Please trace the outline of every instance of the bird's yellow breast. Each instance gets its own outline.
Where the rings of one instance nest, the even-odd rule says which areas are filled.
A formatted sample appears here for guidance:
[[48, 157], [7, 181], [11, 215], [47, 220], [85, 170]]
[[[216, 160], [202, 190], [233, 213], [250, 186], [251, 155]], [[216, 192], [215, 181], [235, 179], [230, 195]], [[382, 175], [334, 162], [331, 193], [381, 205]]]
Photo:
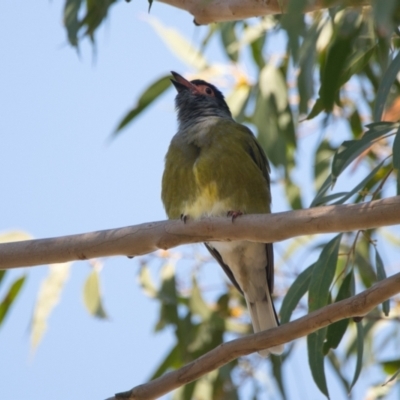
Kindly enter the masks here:
[[217, 185], [215, 181], [208, 182], [204, 186], [199, 178], [196, 166], [194, 164], [193, 170], [197, 186], [197, 192], [194, 200], [186, 204], [184, 214], [196, 219], [202, 216], [219, 216], [226, 215], [227, 211], [229, 211], [229, 199], [226, 198], [222, 200], [220, 197]]

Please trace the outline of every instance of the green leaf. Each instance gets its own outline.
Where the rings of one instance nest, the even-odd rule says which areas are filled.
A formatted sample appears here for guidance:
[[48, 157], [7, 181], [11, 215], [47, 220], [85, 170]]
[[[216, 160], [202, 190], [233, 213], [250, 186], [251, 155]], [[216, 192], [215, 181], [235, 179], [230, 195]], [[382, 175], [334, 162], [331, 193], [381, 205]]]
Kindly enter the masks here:
[[391, 87], [395, 80], [400, 69], [400, 53], [399, 51], [390, 64], [381, 81], [376, 95], [374, 108], [373, 111], [373, 120], [376, 122], [381, 120], [385, 104]]
[[376, 50], [376, 45], [374, 44], [367, 50], [363, 47], [350, 55], [343, 69], [340, 79], [340, 86], [344, 85], [351, 77], [361, 72], [365, 66], [369, 61]]
[[164, 92], [168, 89], [171, 83], [170, 80], [171, 77], [169, 75], [161, 78], [156, 81], [152, 84], [141, 94], [139, 98], [136, 106], [128, 112], [118, 125], [113, 134], [116, 135], [131, 122], [162, 94]]
[[325, 111], [330, 112], [333, 110], [333, 106], [339, 95], [339, 92], [348, 62], [348, 58], [353, 54], [353, 42], [359, 34], [362, 20], [358, 11], [349, 9], [345, 11], [339, 23], [335, 37], [332, 41], [321, 69], [321, 85], [319, 93], [319, 98]]
[[320, 391], [329, 399], [329, 395], [326, 380], [324, 366], [324, 357], [322, 351], [322, 349], [326, 334], [326, 328], [323, 328], [307, 336], [307, 340], [308, 358], [309, 364], [312, 374], [313, 379]]
[[309, 294], [308, 298], [309, 312], [314, 311], [328, 304], [330, 286], [335, 275], [337, 261], [340, 243], [342, 237], [342, 233], [336, 236], [329, 242], [325, 245], [318, 259], [314, 265], [309, 288]]
[[[386, 160], [384, 160], [376, 166], [363, 180], [350, 191], [345, 194], [341, 199], [331, 204], [335, 205], [342, 204], [365, 187], [366, 185], [375, 175], [382, 167]], [[326, 197], [325, 200], [321, 198], [321, 202], [327, 202]], [[327, 198], [329, 197], [328, 195]]]
[[[377, 276], [377, 280], [380, 281], [387, 278], [386, 274], [382, 259], [376, 247], [375, 248], [375, 259]], [[382, 309], [386, 317], [387, 315], [388, 317], [390, 310], [390, 300], [388, 299], [382, 303]]]
[[[332, 348], [336, 349], [341, 341], [343, 336], [346, 331], [349, 321], [349, 319], [345, 319], [334, 323], [328, 326], [327, 331], [326, 340], [323, 346], [323, 353], [326, 355], [329, 351]], [[335, 302], [338, 302], [344, 299], [351, 297], [354, 293], [354, 274], [351, 270], [344, 279], [340, 288], [337, 296]]]
[[400, 369], [400, 359], [393, 359], [395, 360], [390, 360], [384, 361], [380, 363], [382, 365], [383, 369], [386, 374], [391, 375], [398, 373], [398, 372]]
[[105, 319], [108, 318], [103, 306], [102, 303], [99, 274], [95, 269], [89, 275], [84, 285], [83, 295], [84, 303], [86, 307], [90, 314], [101, 319]]
[[341, 362], [338, 359], [334, 352], [329, 352], [327, 358], [330, 362], [333, 370], [337, 375], [340, 381], [343, 385], [346, 392], [348, 393], [350, 388], [350, 385], [346, 378], [343, 375], [344, 372], [342, 366]]
[[7, 271], [5, 270], [0, 270], [0, 287], [1, 285], [1, 284], [4, 278]]
[[[342, 234], [339, 234], [326, 244], [314, 266], [311, 277], [309, 288], [309, 294], [308, 298], [309, 312], [314, 311], [328, 304], [330, 286], [334, 278]], [[323, 345], [325, 340], [327, 328], [323, 328], [307, 336], [308, 355], [309, 363], [313, 378], [317, 386], [324, 395], [329, 398], [324, 368], [324, 364]]]
[[67, 30], [68, 41], [71, 45], [76, 47], [78, 44], [78, 31], [82, 26], [79, 20], [78, 16], [84, 0], [66, 0], [64, 10], [64, 24]]
[[393, 166], [396, 171], [397, 175], [397, 195], [400, 195], [400, 127], [396, 133], [396, 135], [393, 144]]
[[297, 80], [297, 84], [300, 98], [299, 109], [300, 114], [307, 114], [309, 101], [314, 97], [314, 75], [316, 56], [316, 44], [320, 31], [318, 28], [318, 23], [314, 23], [307, 31], [299, 51], [299, 69], [300, 69]]
[[314, 169], [315, 184], [316, 188], [322, 186], [323, 182], [327, 177], [330, 173], [331, 159], [333, 154], [335, 150], [327, 140], [323, 140], [318, 147], [315, 154]]
[[302, 297], [304, 296], [308, 289], [312, 274], [313, 270], [315, 264], [312, 264], [299, 274], [295, 281], [290, 287], [283, 300], [280, 312], [281, 323], [283, 324], [289, 322], [291, 315]]
[[283, 399], [285, 399], [286, 398], [285, 387], [283, 380], [283, 373], [282, 369], [283, 361], [281, 356], [277, 356], [272, 354], [270, 356], [270, 360], [272, 364], [272, 371]]
[[334, 156], [332, 164], [332, 176], [334, 182], [340, 174], [346, 169], [348, 165], [352, 162], [362, 153], [372, 145], [376, 140], [392, 131], [393, 129], [398, 127], [398, 124], [389, 123], [382, 126], [382, 124], [376, 125], [370, 124], [368, 130], [361, 139], [356, 140], [344, 141]]
[[156, 287], [155, 286], [150, 273], [149, 267], [146, 265], [142, 265], [140, 269], [138, 279], [141, 286], [144, 292], [150, 297], [154, 298], [157, 296], [158, 292]]
[[237, 39], [235, 31], [235, 28], [237, 23], [235, 22], [226, 22], [221, 24], [220, 28], [221, 36], [222, 43], [227, 55], [232, 61], [236, 62], [238, 61], [239, 53], [237, 49], [231, 50], [232, 48], [229, 46], [233, 43], [237, 43]]
[[68, 278], [71, 264], [69, 261], [65, 263], [55, 264], [49, 266], [49, 272], [46, 278], [43, 280], [39, 291], [37, 297], [33, 312], [31, 327], [31, 345], [32, 349], [36, 349], [47, 329], [47, 322], [52, 311], [58, 303], [60, 299], [61, 293]]
[[329, 174], [324, 182], [321, 186], [311, 204], [310, 203], [310, 207], [314, 207], [317, 205], [323, 204], [322, 198], [323, 200], [324, 195], [332, 185], [332, 176], [333, 175]]
[[400, 373], [400, 369], [398, 370], [396, 370], [398, 371], [394, 373], [382, 386], [384, 386], [396, 379], [397, 377]]
[[282, 165], [286, 167], [288, 164], [289, 152], [295, 148], [296, 144], [295, 132], [293, 119], [288, 100], [286, 82], [281, 71], [269, 63], [260, 71], [259, 86], [259, 92], [257, 98], [256, 106], [252, 121], [257, 126], [258, 132], [258, 139], [268, 155], [272, 163], [277, 166]]
[[18, 296], [26, 280], [26, 275], [18, 278], [13, 281], [2, 300], [0, 302], [0, 327], [5, 319], [11, 307], [14, 303]]
[[357, 331], [357, 354], [356, 365], [354, 375], [352, 382], [350, 386], [350, 390], [353, 388], [359, 377], [362, 367], [363, 354], [364, 342], [364, 331], [362, 322], [358, 322], [360, 323], [356, 323]]
[[153, 380], [159, 377], [169, 370], [174, 369], [176, 369], [182, 366], [182, 360], [178, 345], [175, 345], [161, 363], [153, 374], [149, 380]]
[[161, 305], [161, 309], [159, 319], [154, 330], [158, 331], [162, 330], [165, 326], [169, 325], [173, 325], [178, 326], [180, 321], [179, 322], [178, 309], [178, 303], [175, 280], [175, 267], [171, 264], [167, 264], [163, 266], [161, 272], [161, 276], [162, 284], [157, 296], [160, 301]]
[[205, 302], [202, 297], [201, 292], [198, 286], [195, 278], [193, 276], [192, 285], [192, 291], [191, 295], [189, 299], [189, 308], [192, 313], [200, 316], [202, 319], [204, 321], [209, 319], [212, 313], [209, 306]]
[[203, 54], [190, 43], [180, 32], [173, 28], [166, 27], [156, 18], [148, 16], [147, 19], [156, 32], [174, 54], [182, 61], [192, 68], [199, 70], [206, 68], [208, 64]]

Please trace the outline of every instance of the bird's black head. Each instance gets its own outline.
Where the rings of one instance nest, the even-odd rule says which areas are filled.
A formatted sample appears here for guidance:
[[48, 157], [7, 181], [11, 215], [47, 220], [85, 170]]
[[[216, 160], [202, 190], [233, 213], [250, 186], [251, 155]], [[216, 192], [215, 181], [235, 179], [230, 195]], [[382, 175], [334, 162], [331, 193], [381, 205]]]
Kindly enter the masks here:
[[175, 72], [171, 72], [174, 78], [170, 80], [174, 85], [178, 93], [176, 97], [176, 107], [178, 111], [178, 119], [181, 127], [189, 126], [200, 118], [215, 116], [225, 118], [232, 118], [230, 110], [226, 103], [222, 94], [214, 85], [199, 79], [188, 81], [180, 75]]

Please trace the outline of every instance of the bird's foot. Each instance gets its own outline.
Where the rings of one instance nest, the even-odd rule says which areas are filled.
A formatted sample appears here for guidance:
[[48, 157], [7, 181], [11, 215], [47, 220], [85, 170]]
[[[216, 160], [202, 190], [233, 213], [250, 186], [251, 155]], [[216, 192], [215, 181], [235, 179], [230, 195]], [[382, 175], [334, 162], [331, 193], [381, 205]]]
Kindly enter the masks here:
[[181, 214], [180, 216], [181, 222], [182, 220], [185, 225], [189, 217], [187, 216], [189, 215]]
[[232, 218], [232, 222], [234, 222], [235, 219], [239, 216], [243, 215], [243, 212], [239, 211], [240, 210], [236, 211], [230, 210], [232, 211], [228, 211], [227, 216]]

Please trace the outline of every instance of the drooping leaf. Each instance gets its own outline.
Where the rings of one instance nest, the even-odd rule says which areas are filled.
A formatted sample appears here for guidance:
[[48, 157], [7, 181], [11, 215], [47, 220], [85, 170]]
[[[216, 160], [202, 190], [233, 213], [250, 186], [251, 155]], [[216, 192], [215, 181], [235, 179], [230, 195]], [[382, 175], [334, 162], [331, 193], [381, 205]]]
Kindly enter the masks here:
[[156, 287], [155, 286], [150, 273], [149, 267], [146, 265], [142, 265], [139, 274], [138, 279], [141, 286], [144, 292], [150, 297], [154, 298], [156, 297], [158, 292]]
[[159, 319], [154, 330], [159, 331], [168, 325], [179, 325], [178, 308], [178, 303], [175, 280], [175, 274], [174, 276], [175, 269], [172, 264], [167, 264], [162, 267], [161, 276], [162, 281], [161, 284], [161, 288], [159, 289], [157, 297], [161, 302], [161, 309]]
[[176, 29], [164, 26], [158, 19], [149, 16], [148, 19], [149, 23], [160, 37], [175, 55], [180, 58], [180, 60], [187, 64], [188, 66], [197, 70], [202, 70], [208, 65], [207, 61], [201, 52], [197, 49]]
[[252, 121], [257, 127], [258, 131], [258, 139], [268, 155], [272, 164], [288, 166], [288, 152], [296, 146], [296, 142], [294, 124], [292, 114], [289, 106], [286, 83], [282, 72], [271, 64], [266, 64], [261, 71], [259, 81], [259, 88], [255, 110]]
[[171, 84], [170, 79], [171, 78], [169, 75], [161, 78], [156, 81], [152, 84], [141, 94], [139, 98], [136, 106], [130, 110], [120, 122], [114, 132], [114, 136], [117, 134], [130, 123], [152, 103], [164, 92], [168, 89]]
[[277, 382], [279, 390], [281, 393], [283, 399], [287, 398], [286, 397], [286, 392], [284, 383], [283, 378], [283, 369], [282, 371], [283, 362], [282, 357], [271, 354], [270, 358], [272, 365], [272, 371], [276, 382]]
[[390, 89], [394, 82], [400, 69], [400, 51], [394, 58], [390, 64], [381, 81], [376, 95], [374, 108], [373, 113], [373, 119], [376, 123], [381, 120], [387, 97], [389, 93]]
[[[379, 172], [385, 162], [385, 160], [384, 160], [376, 166], [365, 178], [350, 191], [344, 194], [340, 199], [333, 203], [331, 204], [335, 205], [342, 204], [364, 188], [369, 181]], [[325, 197], [327, 198], [320, 199], [321, 203], [324, 203], [328, 201], [330, 201], [326, 199], [330, 196]]]
[[283, 324], [289, 322], [291, 315], [302, 297], [303, 297], [308, 290], [313, 270], [314, 264], [312, 264], [301, 273], [299, 275], [294, 282], [290, 287], [283, 300], [280, 312], [281, 323]]
[[162, 375], [169, 370], [179, 368], [182, 364], [182, 360], [180, 356], [179, 349], [179, 348], [176, 344], [171, 350], [158, 367], [149, 380], [153, 380], [157, 378]]
[[15, 302], [26, 280], [26, 276], [25, 275], [15, 279], [10, 285], [4, 296], [0, 302], [0, 327], [5, 319], [11, 307]]
[[224, 22], [226, 23], [222, 23], [220, 28], [221, 30], [221, 38], [223, 46], [227, 55], [232, 61], [237, 62], [239, 55], [239, 53], [237, 49], [231, 50], [230, 44], [237, 43], [237, 39], [238, 40], [236, 36], [235, 29], [237, 23], [235, 22]]
[[[346, 331], [349, 321], [348, 319], [343, 319], [332, 324], [328, 326], [327, 330], [326, 339], [323, 346], [323, 353], [327, 354], [330, 349], [332, 348], [336, 349], [340, 342], [343, 336]], [[338, 292], [335, 302], [337, 302], [350, 297], [354, 295], [354, 274], [351, 270], [346, 276], [343, 281]]]
[[330, 45], [325, 59], [321, 69], [321, 84], [319, 92], [319, 98], [321, 103], [322, 109], [328, 112], [332, 112], [335, 101], [338, 102], [339, 97], [339, 93], [348, 59], [353, 53], [353, 43], [355, 39], [359, 34], [362, 20], [359, 11], [348, 9], [344, 13], [336, 29], [337, 31]]
[[320, 187], [315, 197], [310, 205], [310, 207], [314, 207], [318, 205], [323, 204], [323, 198], [325, 194], [332, 185], [332, 176], [333, 175], [329, 174], [322, 185]]
[[350, 390], [353, 388], [357, 381], [359, 377], [362, 367], [363, 356], [364, 342], [364, 331], [362, 321], [358, 323], [356, 323], [357, 331], [357, 352], [356, 365], [354, 374], [352, 382], [350, 386]]
[[397, 195], [400, 195], [400, 127], [397, 131], [394, 141], [393, 146], [393, 166], [396, 171], [397, 175]]
[[396, 379], [400, 373], [400, 369], [398, 369], [383, 385], [381, 386], [384, 386]]
[[37, 348], [47, 329], [47, 323], [51, 313], [60, 300], [62, 290], [69, 276], [69, 272], [71, 264], [72, 263], [68, 262], [66, 263], [54, 264], [49, 266], [49, 272], [46, 278], [42, 282], [36, 301], [33, 312], [31, 327], [31, 346], [33, 350]]
[[[340, 243], [342, 234], [339, 234], [326, 244], [314, 266], [309, 287], [309, 294], [308, 298], [309, 312], [316, 310], [328, 304], [329, 297], [329, 289], [335, 275], [336, 266], [337, 262]], [[324, 367], [324, 362], [323, 345], [325, 340], [327, 328], [323, 328], [307, 336], [308, 359], [313, 378], [317, 386], [324, 395], [329, 398]]]
[[350, 389], [350, 384], [346, 378], [343, 370], [342, 369], [342, 365], [338, 358], [335, 354], [335, 352], [329, 352], [327, 356], [327, 358], [330, 362], [334, 372], [335, 372], [338, 377], [340, 381], [343, 385], [346, 392], [348, 393]]
[[326, 328], [323, 328], [307, 336], [307, 342], [308, 358], [309, 364], [312, 374], [313, 379], [320, 391], [329, 399], [329, 395], [326, 380], [324, 365], [324, 357], [322, 351], [322, 349], [326, 334]]
[[316, 45], [320, 30], [318, 28], [318, 23], [315, 22], [306, 32], [306, 35], [299, 50], [299, 74], [297, 80], [297, 84], [300, 98], [299, 109], [300, 114], [307, 114], [308, 110], [308, 104], [314, 95], [314, 75], [316, 56]]
[[198, 287], [197, 280], [193, 277], [192, 284], [192, 290], [191, 295], [189, 301], [189, 308], [192, 313], [201, 316], [202, 320], [208, 320], [212, 313], [209, 307], [204, 300], [201, 294], [200, 288]]
[[315, 153], [314, 168], [314, 184], [316, 188], [320, 187], [329, 175], [330, 173], [332, 156], [335, 150], [333, 146], [329, 142], [328, 140], [322, 140]]
[[108, 318], [103, 306], [101, 293], [99, 273], [94, 269], [89, 275], [84, 285], [83, 295], [84, 303], [86, 307], [90, 314], [98, 318], [103, 319]]
[[369, 129], [360, 140], [356, 140], [344, 141], [337, 151], [333, 159], [332, 166], [332, 175], [334, 182], [340, 174], [346, 169], [348, 165], [352, 162], [362, 153], [367, 149], [377, 140], [381, 137], [389, 133], [394, 129], [398, 127], [398, 124], [389, 123], [382, 126], [368, 125]]
[[[375, 248], [375, 258], [376, 268], [377, 280], [380, 281], [387, 278], [386, 274], [382, 259], [376, 247]], [[388, 299], [382, 303], [382, 309], [386, 317], [387, 315], [388, 317], [390, 310], [390, 300]]]
[[71, 45], [76, 47], [78, 44], [78, 32], [81, 27], [81, 24], [79, 18], [79, 12], [83, 4], [83, 0], [66, 0], [64, 8], [64, 24], [66, 28], [67, 32], [68, 40]]
[[308, 298], [309, 312], [314, 311], [328, 304], [329, 290], [335, 275], [337, 261], [340, 242], [342, 237], [342, 233], [336, 236], [329, 242], [325, 245], [318, 259], [314, 265], [309, 286], [309, 294]]

